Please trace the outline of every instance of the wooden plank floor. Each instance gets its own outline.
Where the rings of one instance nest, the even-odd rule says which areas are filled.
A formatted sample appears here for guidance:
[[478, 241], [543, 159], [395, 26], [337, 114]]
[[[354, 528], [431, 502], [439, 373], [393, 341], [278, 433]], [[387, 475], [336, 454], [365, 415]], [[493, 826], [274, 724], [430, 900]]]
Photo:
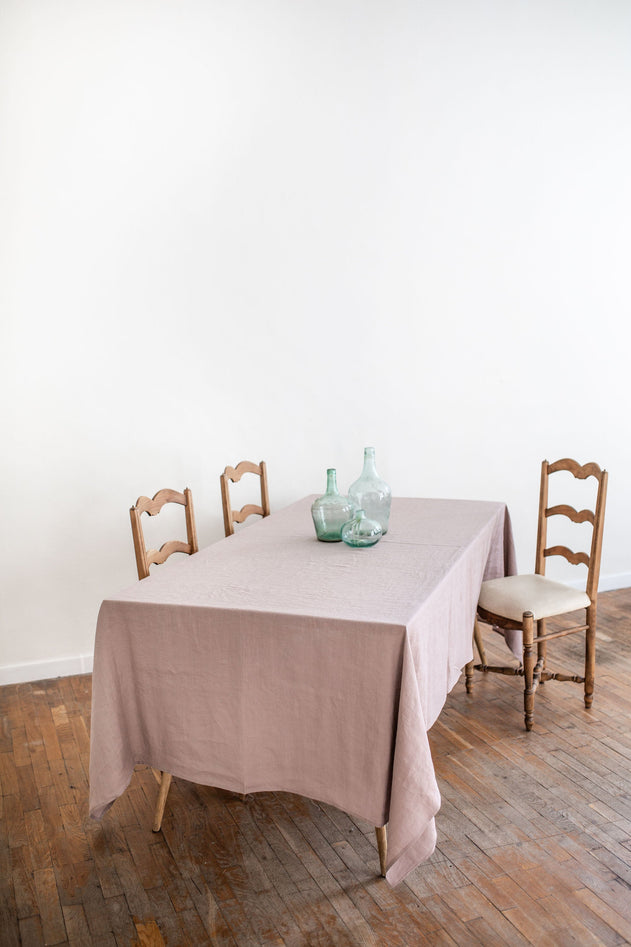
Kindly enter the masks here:
[[[550, 681], [537, 694], [535, 728], [529, 735], [523, 729], [520, 681], [498, 675], [476, 676], [475, 696], [468, 697], [459, 681], [430, 735], [443, 801], [437, 821], [439, 845], [433, 857], [394, 890], [379, 876], [374, 827], [318, 802], [284, 793], [264, 793], [246, 798], [174, 779], [161, 834], [150, 831], [156, 784], [147, 768], [138, 768], [129, 789], [99, 824], [87, 816], [90, 694], [90, 675], [0, 688], [0, 944], [147, 945], [362, 945], [629, 944], [631, 937], [631, 589], [601, 594], [596, 695], [592, 712], [583, 710], [580, 686]], [[580, 667], [579, 637], [559, 640], [550, 655], [574, 656]], [[504, 656], [494, 643], [488, 651]]]

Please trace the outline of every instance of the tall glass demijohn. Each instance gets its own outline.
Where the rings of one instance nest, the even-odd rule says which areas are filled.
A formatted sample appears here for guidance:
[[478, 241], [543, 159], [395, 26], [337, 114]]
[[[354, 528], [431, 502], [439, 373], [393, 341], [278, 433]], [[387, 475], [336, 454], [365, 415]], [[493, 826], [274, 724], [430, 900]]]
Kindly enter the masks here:
[[342, 538], [341, 532], [344, 524], [349, 521], [355, 512], [355, 508], [350, 500], [339, 493], [336, 480], [336, 468], [328, 468], [327, 473], [327, 486], [326, 493], [314, 501], [311, 508], [312, 517], [318, 540], [326, 542], [339, 542]]
[[381, 527], [383, 536], [388, 530], [391, 502], [391, 490], [387, 483], [381, 478], [377, 472], [375, 464], [375, 449], [367, 446], [364, 450], [364, 465], [360, 477], [350, 486], [348, 495], [358, 509], [364, 509], [367, 519], [376, 520]]

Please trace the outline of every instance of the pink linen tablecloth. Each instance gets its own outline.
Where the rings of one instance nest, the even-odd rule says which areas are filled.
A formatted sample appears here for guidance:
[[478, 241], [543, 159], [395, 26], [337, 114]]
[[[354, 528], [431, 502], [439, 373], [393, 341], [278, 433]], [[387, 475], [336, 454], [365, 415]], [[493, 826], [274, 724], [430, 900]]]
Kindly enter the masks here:
[[427, 735], [472, 651], [472, 628], [481, 581], [516, 572], [509, 512], [503, 503], [432, 499], [393, 499], [389, 533], [374, 547], [361, 549], [316, 541], [308, 497], [191, 556], [176, 560], [102, 604], [98, 619], [94, 660], [90, 776], [90, 814], [98, 819], [127, 788], [135, 764], [146, 764], [194, 782], [245, 793], [278, 789], [314, 798], [380, 825], [388, 823], [388, 880], [394, 886], [432, 853], [436, 843], [435, 815], [441, 805]]

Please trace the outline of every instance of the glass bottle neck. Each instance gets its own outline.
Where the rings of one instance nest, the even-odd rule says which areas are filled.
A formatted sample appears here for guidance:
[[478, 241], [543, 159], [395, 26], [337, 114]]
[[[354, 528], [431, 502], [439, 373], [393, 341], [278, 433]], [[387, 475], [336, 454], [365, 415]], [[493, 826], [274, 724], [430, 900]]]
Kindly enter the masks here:
[[376, 469], [375, 458], [375, 448], [365, 448], [364, 453], [364, 464], [362, 474], [362, 476], [371, 476], [376, 479], [378, 476]]
[[331, 494], [338, 495], [339, 493], [336, 480], [336, 468], [331, 468], [327, 470], [327, 488], [326, 490], [327, 494]]

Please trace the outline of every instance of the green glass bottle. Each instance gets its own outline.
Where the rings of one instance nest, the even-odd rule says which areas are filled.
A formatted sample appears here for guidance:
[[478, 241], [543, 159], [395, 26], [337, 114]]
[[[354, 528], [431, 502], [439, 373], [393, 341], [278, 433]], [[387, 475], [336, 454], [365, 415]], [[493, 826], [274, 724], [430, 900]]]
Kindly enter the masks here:
[[351, 520], [344, 525], [342, 529], [342, 540], [349, 546], [358, 548], [372, 546], [376, 544], [382, 537], [382, 530], [380, 524], [375, 520], [367, 518], [364, 510], [359, 508]]
[[388, 529], [391, 504], [391, 490], [387, 483], [381, 478], [377, 472], [375, 464], [375, 449], [367, 446], [364, 450], [364, 464], [361, 476], [349, 487], [349, 497], [358, 509], [364, 509], [368, 518], [375, 520], [380, 524], [384, 536]]
[[328, 468], [327, 473], [327, 484], [326, 493], [313, 502], [311, 511], [316, 533], [318, 540], [325, 542], [341, 542], [341, 532], [344, 525], [353, 515], [355, 508], [351, 501], [339, 493], [336, 480], [336, 468]]

